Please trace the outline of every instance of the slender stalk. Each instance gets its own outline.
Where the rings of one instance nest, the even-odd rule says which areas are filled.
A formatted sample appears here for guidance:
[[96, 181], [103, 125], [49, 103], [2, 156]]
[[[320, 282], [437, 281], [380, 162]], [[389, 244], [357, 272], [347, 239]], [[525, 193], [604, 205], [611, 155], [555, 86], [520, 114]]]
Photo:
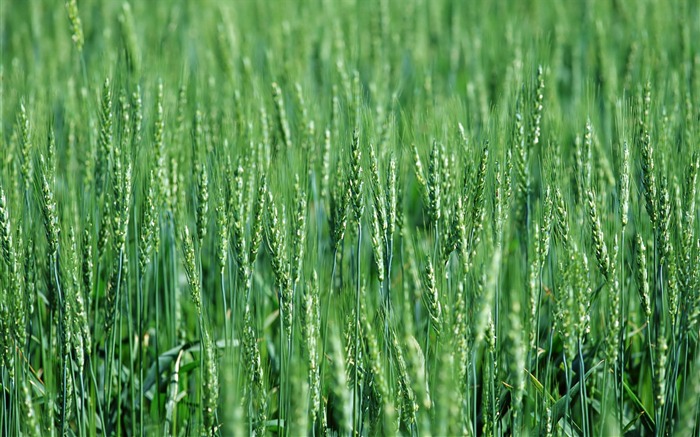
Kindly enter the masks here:
[[[473, 406], [472, 431], [472, 435], [477, 435], [478, 418], [477, 409], [478, 405], [476, 385], [477, 386], [476, 353], [475, 347], [472, 351], [471, 367], [472, 371], [473, 389]], [[519, 429], [514, 423], [514, 430]]]
[[353, 411], [353, 431], [355, 435], [361, 435], [362, 424], [361, 415], [361, 392], [359, 384], [359, 360], [360, 356], [359, 351], [360, 346], [359, 335], [359, 322], [361, 286], [361, 255], [362, 227], [358, 219], [358, 224], [357, 229], [358, 233], [356, 259], [356, 287], [355, 316], [355, 323], [354, 340], [355, 344], [354, 351], [355, 356], [354, 368]]
[[[108, 383], [105, 388], [105, 404], [108, 408], [111, 399], [112, 391], [111, 377], [112, 377], [114, 362], [114, 358], [116, 346], [117, 328], [120, 318], [119, 306], [121, 301], [120, 290], [123, 261], [123, 252], [120, 250], [118, 257], [117, 284], [115, 294], [116, 294], [114, 303], [116, 312], [114, 321], [110, 329], [110, 338], [107, 351], [108, 350], [106, 370], [106, 384]], [[122, 411], [118, 410], [118, 427], [121, 423], [120, 416]], [[117, 378], [118, 384], [119, 390], [121, 386], [121, 377]], [[118, 402], [121, 402], [121, 396], [119, 396]]]
[[[159, 342], [160, 334], [158, 329], [160, 326], [160, 321], [161, 301], [157, 292], [154, 297], [155, 309], [155, 326], [154, 345], [155, 365], [156, 373], [154, 394], [156, 405], [156, 422], [160, 425], [160, 417], [162, 407], [159, 394], [161, 369], [160, 368], [160, 353]], [[154, 266], [154, 289], [159, 291], [159, 264], [156, 259]]]
[[[566, 352], [563, 352], [563, 360], [565, 372], [565, 376], [567, 389], [567, 393], [571, 393], [571, 373], [566, 357]], [[571, 397], [568, 397], [565, 404], [564, 416], [565, 420], [569, 420], [569, 404], [571, 400]]]
[[[128, 333], [127, 331], [129, 348], [129, 371], [131, 376], [129, 385], [130, 387], [130, 400], [132, 405], [136, 405], [136, 392], [135, 387], [136, 381], [135, 374], [133, 354], [134, 350], [134, 338], [132, 330], [134, 325], [133, 320], [133, 316], [131, 310], [131, 293], [127, 292], [125, 298], [126, 303], [127, 323]], [[132, 434], [136, 435], [136, 428], [137, 424], [135, 408], [131, 408], [130, 410]], [[123, 332], [119, 337], [123, 338]], [[122, 328], [122, 324], [120, 324], [120, 331]], [[120, 346], [120, 354], [122, 349]]]
[[333, 263], [331, 273], [331, 283], [329, 289], [328, 302], [325, 308], [323, 332], [323, 343], [320, 368], [320, 380], [324, 382], [324, 374], [326, 359], [325, 360], [327, 348], [326, 350], [328, 335], [328, 324], [331, 305], [332, 307], [333, 290], [337, 264], [337, 259], [338, 250], [337, 246], [334, 250], [333, 259]]
[[227, 303], [225, 287], [225, 272], [222, 270], [220, 273], [221, 292], [223, 308], [222, 309], [224, 321], [224, 337], [225, 343], [227, 348], [231, 347], [232, 339], [229, 317], [227, 311], [228, 306]]
[[583, 354], [582, 349], [582, 342], [580, 337], [578, 340], [578, 351], [580, 363], [580, 375], [579, 382], [581, 389], [579, 390], [581, 397], [581, 403], [583, 426], [583, 432], [584, 436], [590, 435], [589, 428], [588, 408], [587, 403], [586, 383], [585, 372], [585, 367]]
[[620, 430], [624, 429], [624, 419], [623, 415], [624, 407], [624, 385], [625, 363], [625, 340], [626, 316], [627, 308], [625, 305], [625, 243], [625, 234], [623, 225], [620, 238], [621, 240], [621, 247], [620, 254], [621, 258], [620, 267], [620, 309], [619, 313], [621, 318], [620, 322], [619, 345], [619, 360], [616, 366], [616, 370], [619, 374], [619, 385], [617, 390], [618, 396], [618, 415], [619, 419], [618, 424]]
[[139, 377], [140, 386], [139, 393], [139, 432], [142, 436], [144, 433], [144, 392], [143, 388], [144, 374], [144, 349], [143, 340], [145, 336], [143, 330], [145, 315], [143, 293], [143, 272], [139, 272], [137, 262], [137, 275], [138, 279], [137, 283], [138, 307], [138, 323], [139, 327], [138, 336], [138, 355]]
[[280, 360], [280, 381], [278, 395], [278, 406], [279, 412], [277, 422], [278, 429], [282, 432], [282, 417], [284, 416], [285, 412], [283, 408], [283, 400], [286, 393], [284, 390], [283, 375], [285, 375], [286, 370], [285, 351], [285, 343], [284, 339], [285, 333], [283, 307], [283, 293], [281, 289], [278, 289], [279, 316], [278, 314], [279, 322], [280, 331], [279, 336]]
[[[51, 263], [53, 266], [53, 273], [58, 297], [59, 313], [59, 328], [60, 330], [64, 329], [64, 317], [63, 312], [65, 311], [63, 301], [63, 296], [60, 285], [59, 276], [58, 254], [54, 254], [51, 258]], [[67, 377], [65, 360], [62, 366], [62, 401], [61, 412], [62, 416], [61, 425], [61, 435], [65, 435], [67, 421], [65, 416], [66, 408], [66, 396], [67, 392], [66, 383]], [[62, 351], [63, 356], [67, 356], [67, 351]]]

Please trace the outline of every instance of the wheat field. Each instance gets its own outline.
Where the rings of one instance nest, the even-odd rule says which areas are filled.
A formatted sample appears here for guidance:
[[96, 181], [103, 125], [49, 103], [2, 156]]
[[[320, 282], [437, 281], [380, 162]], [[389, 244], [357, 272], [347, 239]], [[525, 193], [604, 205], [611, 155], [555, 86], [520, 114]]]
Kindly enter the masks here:
[[165, 0], [161, 1], [7, 0], [0, 2], [0, 436], [396, 436], [700, 436], [700, 44], [700, 2], [689, 0], [486, 1], [434, 0]]

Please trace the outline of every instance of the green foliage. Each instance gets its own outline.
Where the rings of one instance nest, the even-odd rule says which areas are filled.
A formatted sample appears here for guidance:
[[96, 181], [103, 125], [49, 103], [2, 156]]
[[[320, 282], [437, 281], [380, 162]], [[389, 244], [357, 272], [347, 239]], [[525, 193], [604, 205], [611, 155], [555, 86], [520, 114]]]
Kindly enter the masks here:
[[159, 1], [30, 0], [0, 7], [2, 57], [0, 64], [0, 435], [92, 436], [187, 435], [699, 435], [700, 351], [698, 347], [700, 308], [700, 3], [691, 0], [462, 2], [457, 0]]

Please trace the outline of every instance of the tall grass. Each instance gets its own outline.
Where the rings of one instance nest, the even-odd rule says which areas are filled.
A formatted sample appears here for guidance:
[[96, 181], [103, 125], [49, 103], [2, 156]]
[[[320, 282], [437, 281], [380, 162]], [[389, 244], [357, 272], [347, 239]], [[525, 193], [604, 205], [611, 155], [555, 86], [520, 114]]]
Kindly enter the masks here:
[[700, 6], [694, 1], [583, 2], [381, 1], [237, 2], [198, 1], [118, 2], [33, 0], [0, 5], [0, 393], [0, 435], [500, 435], [697, 435], [700, 431], [698, 342], [700, 307]]

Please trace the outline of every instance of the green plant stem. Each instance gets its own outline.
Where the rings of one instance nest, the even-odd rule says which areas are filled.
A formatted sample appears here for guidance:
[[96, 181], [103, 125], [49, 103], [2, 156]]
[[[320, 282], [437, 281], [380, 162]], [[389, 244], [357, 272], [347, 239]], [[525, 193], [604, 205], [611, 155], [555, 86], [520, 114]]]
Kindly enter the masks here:
[[354, 359], [353, 406], [353, 429], [354, 435], [359, 436], [362, 428], [361, 411], [361, 389], [359, 385], [359, 360], [360, 356], [359, 349], [360, 345], [359, 330], [360, 297], [361, 293], [361, 278], [360, 274], [361, 270], [361, 251], [362, 229], [361, 224], [358, 219], [358, 224], [357, 228], [358, 234], [356, 260], [356, 294], [355, 309], [354, 352], [355, 356]]
[[223, 308], [222, 309], [224, 321], [224, 337], [227, 348], [231, 347], [232, 339], [230, 324], [229, 319], [227, 312], [227, 302], [225, 288], [225, 272], [222, 270], [220, 274], [221, 292]]
[[[59, 329], [61, 332], [61, 337], [65, 335], [63, 331], [65, 330], [64, 313], [65, 309], [63, 300], [63, 296], [60, 285], [59, 276], [59, 269], [58, 256], [57, 254], [50, 257], [50, 263], [53, 267], [53, 273], [58, 300], [59, 312]], [[65, 360], [62, 364], [62, 391], [61, 422], [61, 435], [65, 435], [67, 417], [65, 416], [66, 408], [66, 393], [67, 395], [66, 383], [67, 377]], [[65, 357], [69, 353], [61, 348], [61, 355]]]
[[625, 304], [625, 228], [623, 225], [621, 232], [621, 246], [620, 254], [621, 258], [620, 267], [620, 308], [619, 312], [620, 316], [619, 351], [619, 360], [616, 364], [616, 372], [619, 372], [619, 385], [617, 390], [618, 396], [618, 413], [619, 421], [618, 425], [620, 430], [623, 430], [625, 425], [623, 416], [624, 406], [624, 393], [625, 355], [625, 333], [627, 318], [627, 308]]
[[[567, 393], [571, 393], [571, 370], [567, 362], [566, 355], [563, 351], [563, 360], [565, 371], [565, 376], [567, 388]], [[569, 405], [571, 401], [571, 396], [565, 402], [564, 414], [563, 416], [565, 420], [569, 420]]]
[[[133, 325], [134, 327], [131, 305], [131, 293], [127, 290], [125, 298], [128, 330], [129, 358], [129, 371], [131, 376], [129, 385], [130, 387], [130, 397], [131, 405], [136, 405], [136, 389], [135, 387], [136, 381], [134, 369], [134, 361], [133, 357], [134, 347]], [[136, 435], [136, 431], [137, 421], [135, 408], [130, 408], [131, 431], [133, 435]], [[120, 347], [120, 362], [121, 360], [122, 347]], [[123, 329], [123, 324], [120, 324], [120, 331]], [[120, 332], [120, 336], [122, 339], [124, 334]]]
[[137, 283], [138, 291], [138, 324], [139, 328], [138, 335], [138, 354], [139, 376], [139, 431], [140, 435], [144, 435], [144, 393], [143, 389], [144, 375], [144, 349], [143, 340], [145, 336], [143, 327], [145, 318], [143, 292], [143, 272], [138, 271], [138, 262], [137, 265], [137, 275], [138, 279]]
[[325, 360], [327, 348], [326, 350], [328, 335], [328, 329], [330, 310], [332, 302], [337, 263], [338, 247], [334, 248], [333, 263], [331, 275], [327, 306], [325, 306], [325, 317], [323, 323], [323, 337], [322, 339], [323, 343], [320, 367], [320, 380], [324, 382], [324, 374], [326, 359]]
[[578, 339], [578, 351], [580, 363], [580, 376], [579, 381], [581, 389], [580, 391], [581, 399], [582, 416], [583, 424], [582, 428], [584, 436], [590, 435], [589, 428], [589, 424], [587, 399], [586, 386], [585, 369], [584, 360], [582, 349], [582, 342], [580, 336]]
[[283, 376], [286, 370], [285, 353], [285, 343], [284, 339], [285, 335], [284, 325], [283, 296], [283, 292], [281, 288], [279, 288], [278, 292], [279, 314], [278, 312], [279, 322], [279, 330], [280, 366], [280, 370], [279, 372], [280, 378], [278, 396], [278, 415], [277, 422], [278, 430], [282, 432], [282, 419], [284, 414], [286, 413], [283, 408], [283, 401], [285, 393], [283, 389]]
[[155, 382], [154, 395], [156, 406], [156, 422], [160, 424], [161, 413], [160, 386], [160, 377], [161, 373], [160, 364], [160, 350], [159, 345], [160, 331], [159, 333], [160, 322], [161, 301], [158, 294], [159, 287], [159, 264], [157, 258], [154, 267], [154, 288], [157, 292], [154, 294], [155, 314], [155, 319], [154, 352], [155, 360], [156, 378]]

